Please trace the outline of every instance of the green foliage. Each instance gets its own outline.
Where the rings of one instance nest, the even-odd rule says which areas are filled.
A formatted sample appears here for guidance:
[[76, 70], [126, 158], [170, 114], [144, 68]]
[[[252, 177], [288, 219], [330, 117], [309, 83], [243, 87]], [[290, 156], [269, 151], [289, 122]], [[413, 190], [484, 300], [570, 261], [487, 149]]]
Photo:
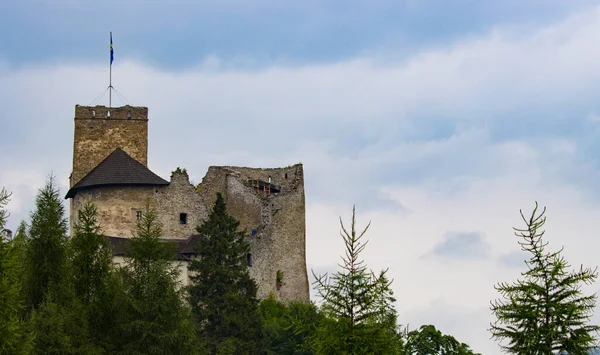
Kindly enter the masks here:
[[[0, 354], [24, 354], [28, 352], [31, 346], [31, 334], [27, 331], [26, 324], [21, 318], [20, 315], [23, 308], [23, 303], [21, 298], [20, 287], [19, 250], [15, 242], [0, 238]], [[0, 231], [2, 231], [6, 222], [8, 215], [6, 212], [5, 207], [9, 201], [10, 195], [4, 188], [0, 192]]]
[[90, 333], [88, 328], [85, 309], [81, 303], [73, 297], [69, 297], [68, 301], [61, 300], [60, 302], [47, 298], [32, 312], [31, 323], [32, 327], [35, 332], [35, 343], [34, 354], [41, 354], [72, 355], [81, 354], [104, 354], [103, 350], [98, 346], [94, 345], [90, 338]]
[[522, 239], [519, 243], [523, 251], [530, 253], [531, 257], [526, 263], [528, 270], [522, 274], [524, 279], [511, 284], [501, 283], [496, 286], [496, 290], [500, 292], [504, 299], [493, 302], [491, 309], [497, 319], [491, 326], [492, 337], [498, 340], [508, 340], [508, 345], [501, 346], [506, 352], [516, 354], [551, 354], [555, 353], [586, 354], [595, 346], [595, 335], [600, 327], [588, 324], [595, 306], [596, 295], [584, 296], [580, 290], [582, 284], [591, 284], [597, 277], [597, 271], [581, 267], [578, 271], [568, 271], [569, 265], [561, 255], [562, 248], [556, 252], [545, 251], [548, 243], [543, 240], [544, 231], [540, 231], [546, 221], [545, 208], [539, 215], [537, 202], [530, 219], [525, 218], [521, 210], [521, 216], [526, 225], [525, 229], [514, 228], [517, 236]]
[[124, 279], [123, 283], [126, 299], [124, 320], [121, 326], [121, 335], [123, 354], [194, 354], [197, 350], [194, 341], [194, 333], [195, 329], [189, 308], [184, 304], [184, 300], [178, 280], [179, 274], [177, 267], [171, 265], [175, 251], [173, 243], [165, 243], [160, 241], [161, 227], [156, 218], [156, 212], [147, 202], [146, 209], [137, 225], [137, 234], [131, 241], [130, 247], [127, 253], [126, 265], [122, 273]]
[[346, 248], [341, 271], [338, 271], [329, 278], [327, 274], [319, 276], [312, 274], [316, 277], [315, 287], [322, 300], [321, 310], [326, 317], [317, 330], [317, 334], [313, 339], [313, 343], [318, 353], [329, 354], [394, 354], [399, 352], [399, 337], [397, 329], [397, 315], [393, 304], [395, 300], [390, 287], [391, 283], [385, 276], [386, 271], [382, 271], [379, 276], [369, 271], [360, 258], [360, 254], [367, 245], [361, 241], [370, 224], [358, 236], [355, 227], [355, 207], [353, 211], [350, 234], [345, 228], [340, 218], [342, 231], [341, 235], [344, 241]]
[[76, 296], [86, 305], [88, 305], [96, 302], [101, 292], [106, 286], [107, 281], [110, 276], [112, 263], [112, 253], [107, 238], [103, 235], [99, 224], [97, 220], [97, 208], [90, 202], [88, 202], [79, 210], [78, 221], [74, 226], [74, 234], [70, 242], [71, 260], [71, 264], [73, 271], [73, 284]]
[[114, 332], [122, 313], [120, 301], [122, 301], [120, 285], [114, 272], [112, 257], [112, 251], [107, 238], [103, 234], [97, 219], [98, 212], [96, 206], [89, 201], [79, 210], [78, 221], [74, 225], [74, 233], [70, 241], [70, 264], [74, 296], [80, 301], [86, 312], [89, 331], [93, 342], [97, 345], [107, 349], [113, 349]]
[[459, 342], [452, 336], [443, 334], [432, 325], [423, 325], [418, 330], [414, 330], [407, 333], [405, 339], [405, 343], [403, 347], [403, 355], [480, 355], [473, 352], [467, 344]]
[[257, 285], [250, 277], [247, 264], [247, 258], [250, 248], [246, 240], [244, 231], [236, 231], [240, 223], [228, 214], [222, 195], [219, 193], [208, 219], [197, 228], [200, 237], [197, 248], [198, 258], [191, 261], [189, 268], [191, 285], [188, 290], [191, 307], [199, 325], [198, 333], [209, 353], [232, 353], [255, 354], [260, 353], [262, 328], [256, 295]]
[[31, 224], [26, 255], [27, 264], [25, 272], [25, 285], [26, 303], [29, 309], [34, 309], [42, 303], [49, 292], [57, 292], [64, 277], [66, 264], [67, 230], [67, 220], [64, 216], [64, 208], [53, 176], [50, 175], [44, 188], [40, 189], [36, 198], [36, 209], [31, 215]]
[[264, 352], [268, 355], [283, 354], [306, 355], [315, 353], [310, 346], [308, 339], [314, 336], [316, 330], [323, 316], [318, 312], [318, 308], [312, 303], [308, 304], [301, 302], [294, 302], [287, 304], [277, 301], [271, 293], [270, 297], [264, 300], [260, 304], [260, 309], [263, 322], [264, 338]]

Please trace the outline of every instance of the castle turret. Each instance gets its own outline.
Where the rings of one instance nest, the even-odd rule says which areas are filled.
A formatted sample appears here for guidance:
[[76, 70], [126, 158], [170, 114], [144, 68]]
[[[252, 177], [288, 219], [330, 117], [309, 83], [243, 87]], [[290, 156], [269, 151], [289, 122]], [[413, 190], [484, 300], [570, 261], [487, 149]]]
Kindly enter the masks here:
[[128, 106], [109, 108], [105, 106], [75, 106], [75, 118], [73, 160], [73, 168], [70, 180], [70, 188], [77, 183], [101, 162], [118, 148], [120, 148], [133, 158], [147, 167], [148, 133], [148, 108]]

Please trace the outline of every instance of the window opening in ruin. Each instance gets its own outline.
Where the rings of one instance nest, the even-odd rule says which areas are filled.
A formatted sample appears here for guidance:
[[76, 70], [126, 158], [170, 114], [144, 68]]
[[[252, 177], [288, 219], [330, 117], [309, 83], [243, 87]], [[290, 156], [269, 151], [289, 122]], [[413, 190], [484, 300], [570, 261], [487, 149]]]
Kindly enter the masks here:
[[271, 183], [272, 179], [271, 180], [271, 176], [268, 177], [268, 182]]
[[142, 218], [142, 211], [136, 211], [136, 219], [139, 220]]
[[109, 109], [107, 112], [107, 116], [105, 117], [110, 118], [110, 112]]
[[187, 224], [187, 213], [180, 213], [180, 224]]
[[130, 119], [131, 119], [131, 111], [128, 111], [127, 118]]
[[248, 266], [252, 266], [252, 255], [253, 254], [249, 253], [247, 255], [247, 262]]
[[286, 172], [285, 175], [285, 179], [288, 179], [288, 176]]

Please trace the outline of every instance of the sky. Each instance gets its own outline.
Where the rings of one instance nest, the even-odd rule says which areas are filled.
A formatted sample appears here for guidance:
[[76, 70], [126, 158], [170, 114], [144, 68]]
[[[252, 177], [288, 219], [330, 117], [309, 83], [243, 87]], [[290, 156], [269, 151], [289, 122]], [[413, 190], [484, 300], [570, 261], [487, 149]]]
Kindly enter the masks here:
[[[343, 251], [339, 220], [348, 225], [355, 204], [358, 230], [371, 223], [367, 235], [369, 243], [362, 257], [375, 272], [389, 267], [400, 323], [413, 329], [423, 324], [432, 324], [483, 354], [501, 354], [498, 343], [490, 338], [490, 301], [499, 297], [494, 284], [515, 281], [526, 268], [513, 227], [524, 227], [518, 210], [529, 215], [537, 203], [547, 207], [546, 238], [553, 250], [565, 247], [563, 254], [574, 267], [597, 267], [600, 244], [595, 224], [600, 214], [600, 5], [595, 1], [574, 0], [480, 1], [469, 0], [271, 1], [53, 1], [9, 0], [0, 2], [2, 45], [0, 49], [0, 185], [12, 192], [8, 227], [14, 230], [21, 219], [28, 219], [37, 193], [50, 173], [57, 177], [63, 195], [71, 172], [74, 105], [109, 104], [104, 94], [109, 78], [109, 31], [113, 32], [115, 59], [112, 68], [112, 83], [120, 95], [113, 97], [113, 105], [130, 104], [149, 107], [149, 168], [166, 179], [176, 167], [186, 167], [193, 182], [200, 182], [209, 165], [277, 167], [303, 162], [305, 175], [308, 274], [335, 271]], [[584, 287], [586, 293], [598, 292], [600, 283]], [[600, 311], [592, 319], [600, 324]]]

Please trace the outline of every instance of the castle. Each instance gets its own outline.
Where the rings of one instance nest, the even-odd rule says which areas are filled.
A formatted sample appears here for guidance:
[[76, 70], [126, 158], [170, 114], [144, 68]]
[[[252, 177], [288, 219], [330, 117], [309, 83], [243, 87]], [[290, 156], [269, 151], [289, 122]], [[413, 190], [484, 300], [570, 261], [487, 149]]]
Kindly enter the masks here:
[[141, 217], [146, 201], [150, 200], [156, 210], [158, 219], [163, 227], [163, 239], [177, 244], [177, 257], [173, 261], [181, 270], [181, 282], [185, 285], [189, 283], [187, 265], [196, 254], [197, 226], [207, 218], [219, 192], [223, 195], [229, 213], [240, 222], [240, 230], [246, 230], [251, 252], [247, 257], [250, 275], [258, 284], [258, 298], [266, 298], [271, 292], [281, 301], [309, 301], [309, 289], [305, 250], [305, 204], [303, 166], [299, 164], [282, 168], [267, 169], [225, 166], [211, 166], [200, 184], [192, 185], [185, 169], [175, 169], [168, 182], [148, 169], [148, 108], [131, 106], [115, 107], [75, 105], [73, 166], [70, 178], [70, 188], [65, 197], [70, 200], [70, 213], [71, 233], [79, 210], [89, 199], [98, 207], [99, 221], [113, 248], [114, 262], [124, 263], [124, 246], [135, 230], [137, 219]]

